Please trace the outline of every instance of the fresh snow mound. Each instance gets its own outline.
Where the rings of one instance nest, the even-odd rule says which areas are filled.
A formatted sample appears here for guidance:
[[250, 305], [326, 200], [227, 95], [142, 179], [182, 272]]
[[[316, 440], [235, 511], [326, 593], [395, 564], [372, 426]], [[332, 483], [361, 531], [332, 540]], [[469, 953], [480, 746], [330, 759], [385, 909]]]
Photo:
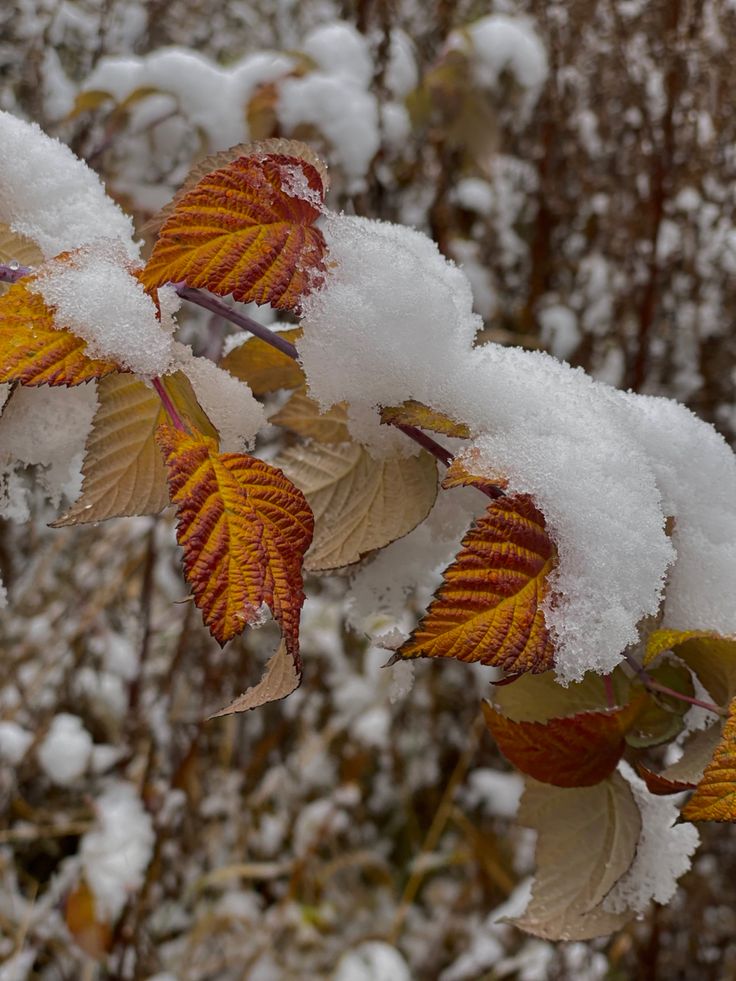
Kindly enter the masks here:
[[70, 785], [82, 775], [88, 766], [93, 746], [92, 736], [85, 728], [81, 719], [77, 716], [67, 713], [60, 713], [54, 717], [47, 733], [38, 750], [38, 759], [45, 774], [52, 782], [62, 786]]
[[608, 912], [617, 913], [633, 910], [641, 915], [652, 900], [664, 905], [672, 899], [677, 887], [677, 881], [691, 866], [691, 858], [700, 842], [699, 832], [692, 823], [677, 823], [680, 813], [678, 797], [655, 796], [648, 792], [645, 784], [627, 763], [621, 762], [618, 769], [630, 785], [642, 817], [642, 829], [634, 860], [630, 868], [616, 884], [603, 902], [603, 906]]
[[316, 28], [307, 35], [301, 49], [324, 71], [332, 75], [349, 79], [365, 89], [373, 79], [373, 64], [365, 38], [353, 25], [343, 21], [337, 21]]
[[468, 28], [473, 48], [473, 71], [477, 84], [489, 88], [495, 88], [503, 71], [509, 71], [521, 87], [537, 92], [547, 79], [549, 69], [546, 51], [537, 33], [528, 21], [500, 14], [493, 14], [477, 21]]
[[57, 325], [68, 328], [87, 341], [89, 354], [93, 357], [110, 359], [138, 374], [149, 377], [166, 373], [171, 363], [174, 321], [162, 308], [162, 322], [158, 320], [155, 304], [140, 282], [131, 274], [122, 243], [113, 239], [107, 239], [77, 253], [70, 259], [60, 259], [47, 263], [35, 279], [30, 282], [29, 288], [39, 293], [48, 304], [55, 308]]
[[[667, 580], [664, 626], [736, 631], [736, 459], [719, 434], [677, 402], [622, 393], [545, 354], [491, 344], [472, 347], [481, 320], [472, 312], [472, 293], [465, 274], [441, 255], [434, 243], [417, 231], [363, 218], [328, 215], [324, 228], [332, 262], [323, 287], [304, 300], [304, 336], [297, 344], [312, 396], [325, 407], [347, 399], [351, 432], [376, 455], [403, 451], [378, 423], [377, 405], [394, 405], [412, 397], [470, 426], [474, 470], [506, 474], [510, 493], [531, 493], [560, 552], [544, 613], [556, 643], [558, 676], [563, 683], [580, 678], [586, 671], [609, 672], [638, 638], [638, 622], [658, 612]], [[402, 560], [390, 576], [391, 586], [359, 571], [355, 584], [361, 596], [352, 617], [367, 621], [371, 600], [388, 615], [419, 581]], [[391, 547], [398, 556], [410, 555], [412, 542], [428, 534], [424, 525]], [[672, 538], [665, 532], [668, 517], [676, 519]]]
[[154, 835], [151, 817], [144, 808], [134, 786], [128, 782], [117, 780], [111, 783], [95, 803], [97, 818], [96, 827], [83, 835], [80, 851], [85, 878], [95, 896], [100, 912], [113, 922], [122, 910], [129, 894], [138, 890], [142, 884], [145, 870], [151, 858], [154, 841]]
[[71, 251], [105, 238], [117, 238], [128, 259], [137, 259], [139, 250], [133, 239], [133, 221], [108, 197], [98, 176], [65, 145], [44, 133], [37, 124], [26, 122], [0, 110], [0, 220], [16, 232], [26, 236], [36, 243], [47, 259], [65, 251]]
[[289, 73], [294, 67], [293, 59], [285, 55], [268, 52], [251, 53], [229, 67], [220, 67], [205, 56], [189, 50], [172, 46], [140, 57], [103, 57], [85, 83], [85, 91], [101, 90], [110, 93], [119, 103], [136, 90], [149, 87], [175, 96], [181, 113], [192, 125], [201, 128], [207, 135], [211, 149], [224, 149], [248, 138], [245, 107], [259, 85], [273, 81]]

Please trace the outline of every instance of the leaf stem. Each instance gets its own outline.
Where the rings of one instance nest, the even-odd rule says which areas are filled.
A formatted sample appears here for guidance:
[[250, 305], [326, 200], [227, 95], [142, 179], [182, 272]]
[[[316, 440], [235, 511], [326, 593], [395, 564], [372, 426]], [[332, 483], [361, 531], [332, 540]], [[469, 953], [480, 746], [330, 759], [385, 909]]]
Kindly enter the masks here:
[[668, 696], [681, 701], [704, 709], [720, 716], [727, 716], [727, 709], [710, 702], [686, 695], [656, 681], [631, 654], [626, 653], [624, 656], [628, 664], [632, 668], [646, 688]]
[[33, 270], [29, 267], [11, 263], [0, 264], [0, 282], [13, 284], [25, 276], [29, 275]]
[[188, 432], [187, 426], [186, 428], [161, 380], [157, 377], [153, 377], [152, 384], [157, 393], [170, 420], [176, 429], [183, 432]]

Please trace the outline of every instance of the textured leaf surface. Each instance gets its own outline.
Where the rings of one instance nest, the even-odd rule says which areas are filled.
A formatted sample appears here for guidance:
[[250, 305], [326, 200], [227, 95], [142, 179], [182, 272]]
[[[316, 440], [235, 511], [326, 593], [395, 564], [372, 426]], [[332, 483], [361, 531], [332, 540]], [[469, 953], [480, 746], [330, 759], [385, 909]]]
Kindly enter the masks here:
[[[292, 358], [258, 338], [254, 337], [229, 352], [220, 362], [220, 366], [236, 377], [248, 384], [255, 396], [260, 396], [282, 389], [296, 388], [304, 383], [304, 374], [298, 363]], [[295, 328], [279, 332], [279, 336], [293, 344], [302, 336], [302, 328]]]
[[729, 715], [712, 759], [706, 767], [703, 775], [693, 795], [682, 810], [683, 819], [694, 821], [708, 820], [722, 822], [736, 822], [736, 698], [729, 707]]
[[305, 568], [313, 572], [342, 567], [358, 561], [362, 556], [405, 535], [424, 519], [434, 503], [437, 492], [437, 471], [434, 459], [424, 452], [415, 457], [375, 460], [359, 444], [347, 443], [336, 445], [314, 443], [292, 448], [279, 455], [275, 462], [304, 493], [314, 513], [315, 523], [314, 541], [305, 561]]
[[258, 684], [250, 688], [226, 707], [213, 714], [210, 718], [216, 718], [247, 711], [260, 707], [270, 702], [284, 699], [298, 688], [301, 680], [301, 673], [293, 657], [288, 652], [283, 641], [267, 664], [263, 675]]
[[335, 444], [349, 442], [351, 438], [347, 424], [347, 408], [345, 403], [340, 403], [321, 413], [319, 404], [306, 394], [306, 387], [302, 386], [294, 393], [279, 411], [270, 417], [269, 421], [288, 429], [307, 439], [312, 439], [318, 442]]
[[629, 913], [611, 914], [602, 909], [601, 904], [614, 885], [629, 869], [634, 858], [641, 829], [641, 816], [628, 783], [617, 772], [604, 781], [587, 788], [557, 788], [528, 779], [519, 810], [519, 823], [538, 831], [536, 854], [537, 872], [529, 905], [523, 914], [511, 922], [525, 931], [549, 940], [583, 940], [610, 933], [624, 925], [630, 917]]
[[457, 422], [445, 415], [415, 400], [408, 400], [398, 406], [382, 408], [380, 414], [382, 423], [394, 425], [400, 424], [413, 426], [429, 430], [452, 437], [465, 438], [470, 438], [470, 431], [466, 424]]
[[315, 226], [325, 194], [323, 179], [314, 164], [298, 156], [251, 151], [208, 173], [177, 200], [173, 211], [164, 224], [142, 277], [147, 288], [180, 281], [246, 302], [269, 303], [280, 308], [297, 308], [300, 297], [319, 283], [326, 247], [322, 232]]
[[638, 711], [637, 705], [606, 711], [586, 712], [560, 718], [554, 718], [544, 723], [515, 721], [504, 715], [488, 702], [483, 702], [482, 707], [486, 723], [501, 752], [517, 769], [539, 781], [561, 787], [586, 787], [600, 782], [613, 772], [625, 749], [624, 734]]
[[664, 651], [671, 650], [692, 669], [717, 704], [725, 707], [736, 694], [736, 638], [725, 636], [709, 631], [686, 631], [658, 630], [651, 635], [648, 641], [644, 664], [648, 665]]
[[[165, 465], [155, 439], [156, 428], [168, 419], [156, 392], [131, 375], [115, 374], [102, 379], [97, 386], [98, 406], [86, 444], [81, 495], [66, 515], [53, 523], [54, 527], [99, 521], [118, 516], [156, 514], [169, 504], [169, 497]], [[181, 416], [188, 420], [200, 431], [214, 438], [218, 435], [197, 402], [189, 382], [183, 373], [178, 372], [161, 380]]]
[[157, 439], [165, 455], [169, 478], [171, 500], [177, 506], [177, 537], [184, 550], [184, 571], [207, 626], [221, 645], [243, 630], [248, 623], [261, 623], [263, 603], [268, 606], [281, 627], [286, 647], [299, 669], [298, 638], [300, 612], [304, 599], [301, 569], [303, 557], [312, 539], [313, 517], [303, 494], [275, 467], [244, 454], [219, 454], [215, 441], [198, 433], [191, 436], [165, 425], [158, 428]]
[[556, 550], [545, 529], [544, 519], [529, 497], [521, 495], [501, 498], [491, 502], [485, 513], [465, 535], [455, 561], [444, 571], [444, 580], [423, 619], [399, 652], [400, 657], [449, 657], [497, 666], [509, 671], [528, 671], [539, 673], [551, 669], [554, 659], [554, 648], [546, 627], [541, 606], [547, 591], [547, 577], [556, 562]]
[[87, 343], [66, 329], [56, 329], [53, 309], [46, 305], [42, 297], [29, 289], [30, 276], [14, 284], [0, 299], [0, 383], [17, 382], [29, 386], [47, 385], [58, 386], [71, 386], [104, 376], [120, 369], [114, 362], [89, 358], [86, 353]]
[[[546, 722], [551, 719], [579, 713], [600, 710], [607, 707], [606, 690], [602, 676], [593, 672], [588, 672], [581, 681], [564, 686], [558, 683], [553, 670], [540, 674], [524, 674], [510, 684], [494, 689], [494, 702], [497, 708], [513, 721]], [[629, 699], [631, 685], [621, 669], [617, 669], [611, 674], [617, 705], [624, 705]]]

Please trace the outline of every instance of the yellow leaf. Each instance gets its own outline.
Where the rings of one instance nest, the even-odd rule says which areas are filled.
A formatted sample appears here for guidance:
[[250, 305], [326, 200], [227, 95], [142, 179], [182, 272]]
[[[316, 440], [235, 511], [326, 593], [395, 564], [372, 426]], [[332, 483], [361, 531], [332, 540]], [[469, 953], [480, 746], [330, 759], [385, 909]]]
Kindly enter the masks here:
[[17, 282], [0, 298], [0, 383], [17, 382], [27, 386], [52, 385], [74, 386], [119, 370], [113, 361], [93, 359], [86, 355], [87, 343], [63, 327], [56, 328], [53, 309], [46, 305], [41, 296], [29, 289], [29, 284], [33, 279], [29, 276]]
[[691, 668], [717, 704], [723, 706], [727, 705], [736, 694], [736, 637], [724, 636], [712, 631], [681, 631], [662, 629], [652, 633], [648, 640], [644, 662], [644, 666], [648, 665], [663, 652], [670, 650]]
[[[98, 408], [86, 443], [81, 495], [68, 512], [53, 523], [54, 527], [101, 521], [116, 516], [155, 514], [168, 505], [169, 499], [165, 467], [155, 437], [157, 427], [166, 421], [167, 416], [155, 391], [131, 375], [114, 373], [98, 383]], [[188, 379], [180, 371], [161, 380], [180, 415], [187, 419], [199, 430], [214, 438], [218, 435], [197, 402]]]
[[470, 438], [470, 431], [466, 424], [456, 422], [447, 416], [415, 400], [407, 400], [399, 406], [382, 408], [380, 414], [382, 423], [393, 425], [408, 425], [429, 430], [452, 437], [465, 438]]
[[686, 820], [697, 821], [708, 820], [722, 822], [736, 822], [736, 698], [729, 707], [729, 715], [724, 726], [720, 741], [711, 760], [705, 768], [704, 773], [692, 796], [683, 809], [682, 815]]
[[302, 386], [294, 393], [280, 410], [269, 418], [270, 422], [288, 429], [307, 439], [312, 439], [318, 442], [336, 444], [350, 441], [351, 437], [347, 425], [347, 412], [346, 403], [340, 403], [321, 413], [319, 404], [306, 394], [306, 387]]
[[[239, 379], [247, 383], [255, 396], [260, 396], [281, 389], [296, 388], [304, 383], [304, 374], [299, 364], [291, 357], [257, 337], [253, 337], [229, 352], [220, 362], [220, 366]], [[279, 336], [293, 344], [302, 334], [302, 328], [295, 328], [280, 332]]]
[[416, 457], [375, 460], [357, 443], [345, 443], [337, 445], [314, 443], [285, 450], [275, 461], [304, 493], [314, 513], [315, 529], [314, 541], [305, 561], [305, 568], [313, 572], [343, 567], [358, 561], [361, 557], [407, 534], [425, 518], [434, 503], [437, 491], [437, 465], [430, 455], [422, 452]]

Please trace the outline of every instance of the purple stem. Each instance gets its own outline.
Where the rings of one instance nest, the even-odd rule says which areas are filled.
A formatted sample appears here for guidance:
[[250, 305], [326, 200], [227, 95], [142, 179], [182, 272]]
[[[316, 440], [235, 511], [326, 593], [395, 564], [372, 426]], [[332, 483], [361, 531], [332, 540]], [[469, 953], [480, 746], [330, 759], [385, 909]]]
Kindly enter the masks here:
[[298, 352], [294, 345], [279, 335], [250, 317], [235, 310], [215, 297], [199, 290], [180, 283], [174, 285], [179, 296], [186, 300], [212, 312], [248, 331], [294, 360], [298, 360]]
[[630, 667], [634, 670], [643, 684], [650, 690], [655, 691], [686, 703], [700, 707], [721, 716], [727, 716], [727, 710], [715, 704], [698, 699], [677, 691], [656, 681], [638, 662], [631, 654], [625, 653], [625, 658]]
[[11, 264], [0, 264], [0, 282], [9, 283], [14, 283], [34, 271], [29, 267]]
[[152, 384], [158, 395], [166, 412], [174, 426], [178, 430], [187, 433], [188, 431], [179, 415], [162, 382], [158, 377], [153, 377]]

